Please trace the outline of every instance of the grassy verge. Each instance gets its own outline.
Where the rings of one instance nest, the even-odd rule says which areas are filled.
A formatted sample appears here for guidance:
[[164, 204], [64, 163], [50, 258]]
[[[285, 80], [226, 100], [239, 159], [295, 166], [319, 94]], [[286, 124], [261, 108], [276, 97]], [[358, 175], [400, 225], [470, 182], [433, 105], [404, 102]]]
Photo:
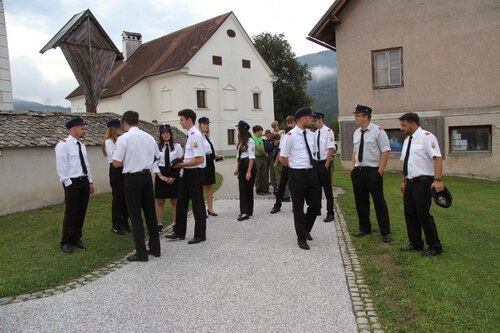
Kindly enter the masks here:
[[[391, 227], [394, 240], [390, 245], [382, 243], [373, 209], [371, 216], [373, 235], [361, 239], [353, 238], [353, 242], [362, 262], [365, 278], [369, 286], [377, 308], [378, 314], [386, 332], [498, 332], [500, 317], [500, 263], [499, 259], [500, 229], [500, 214], [498, 214], [498, 199], [500, 195], [500, 187], [498, 182], [454, 177], [444, 177], [445, 183], [452, 193], [454, 200], [452, 208], [444, 209], [433, 204], [431, 212], [435, 218], [440, 238], [445, 251], [441, 256], [430, 258], [423, 257], [421, 252], [413, 253], [401, 252], [398, 248], [408, 244], [403, 212], [403, 202], [399, 187], [401, 177], [399, 173], [389, 173], [384, 176], [384, 189], [391, 220]], [[349, 172], [337, 168], [334, 177], [334, 184], [345, 189], [346, 193], [339, 197], [340, 206], [352, 233], [358, 230], [358, 223]]]
[[[85, 250], [77, 250], [71, 255], [63, 254], [59, 246], [64, 210], [63, 204], [0, 217], [0, 297], [22, 294], [42, 290], [68, 282], [73, 279], [86, 274], [115, 260], [122, 257], [134, 249], [134, 242], [131, 234], [121, 236], [111, 233], [111, 194], [105, 194], [91, 196], [83, 230], [83, 239], [90, 247]], [[171, 218], [171, 209], [168, 202], [165, 206], [164, 226], [170, 224]], [[220, 187], [222, 180], [221, 174], [217, 174], [214, 191]]]

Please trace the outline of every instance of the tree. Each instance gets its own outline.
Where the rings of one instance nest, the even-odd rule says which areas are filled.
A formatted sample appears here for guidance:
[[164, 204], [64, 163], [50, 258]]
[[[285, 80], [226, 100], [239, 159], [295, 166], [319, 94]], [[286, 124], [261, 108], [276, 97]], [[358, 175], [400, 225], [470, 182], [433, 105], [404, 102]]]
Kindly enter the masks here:
[[267, 33], [263, 33], [252, 37], [256, 48], [267, 64], [276, 76], [277, 80], [274, 84], [273, 90], [274, 94], [274, 111], [276, 120], [281, 122], [289, 115], [293, 115], [298, 108], [312, 105], [312, 98], [307, 95], [305, 90], [308, 81], [312, 79], [307, 64], [302, 65], [297, 61], [289, 43], [284, 38], [284, 34], [274, 35]]

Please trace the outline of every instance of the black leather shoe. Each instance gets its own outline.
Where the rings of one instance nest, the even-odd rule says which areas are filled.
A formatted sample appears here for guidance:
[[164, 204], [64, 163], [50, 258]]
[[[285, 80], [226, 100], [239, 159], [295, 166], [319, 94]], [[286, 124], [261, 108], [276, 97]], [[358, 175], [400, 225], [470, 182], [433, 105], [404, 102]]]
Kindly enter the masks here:
[[237, 218], [238, 221], [248, 220], [249, 218], [249, 216], [245, 214], [242, 215]]
[[272, 208], [270, 212], [272, 214], [274, 214], [280, 211], [280, 208], [279, 208], [275, 206], [275, 207]]
[[128, 255], [127, 260], [132, 262], [137, 261], [142, 262], [146, 262], [150, 259], [146, 258], [148, 257], [144, 258], [138, 257], [137, 254], [134, 254], [129, 256]]
[[305, 242], [298, 241], [298, 245], [301, 249], [308, 250], [310, 249], [309, 244], [308, 246], [307, 242], [303, 241]]
[[162, 255], [159, 253], [153, 252], [153, 251], [149, 249], [147, 252], [149, 256], [150, 255], [151, 255], [155, 257], [159, 257]]
[[401, 251], [410, 251], [419, 250], [423, 250], [423, 248], [419, 247], [415, 247], [414, 245], [410, 244], [406, 246], [400, 248]]
[[308, 231], [306, 234], [306, 239], [309, 240], [313, 240], [313, 239], [310, 233]]
[[195, 237], [187, 242], [189, 243], [187, 244], [196, 244], [201, 242], [206, 241], [206, 237]]
[[210, 216], [217, 216], [219, 215], [214, 212], [211, 212], [211, 211], [207, 209], [207, 214]]
[[78, 247], [82, 249], [86, 249], [88, 248], [87, 244], [80, 240], [79, 240], [74, 244]]
[[61, 249], [64, 253], [69, 254], [73, 253], [74, 249], [71, 245], [67, 244], [63, 244], [62, 246], [61, 244]]
[[157, 227], [159, 233], [162, 233], [163, 229], [163, 224], [158, 224]]
[[382, 239], [384, 243], [388, 243], [391, 242], [392, 239], [390, 234], [386, 234], [388, 235], [384, 235], [383, 234]]
[[354, 236], [360, 238], [361, 238], [367, 235], [368, 235], [372, 233], [366, 233], [362, 231], [359, 231], [355, 233]]
[[178, 235], [174, 232], [173, 233], [167, 234], [165, 237], [165, 238], [170, 239], [177, 239], [184, 240], [185, 238], [184, 236], [182, 237]]
[[324, 222], [330, 222], [334, 221], [334, 214], [330, 213], [329, 212], [323, 221]]
[[112, 227], [112, 230], [111, 231], [116, 234], [119, 235], [124, 235], [126, 234], [124, 230], [122, 228], [118, 228]]
[[428, 250], [423, 255], [427, 257], [440, 255], [443, 251], [443, 249], [441, 248], [432, 248]]

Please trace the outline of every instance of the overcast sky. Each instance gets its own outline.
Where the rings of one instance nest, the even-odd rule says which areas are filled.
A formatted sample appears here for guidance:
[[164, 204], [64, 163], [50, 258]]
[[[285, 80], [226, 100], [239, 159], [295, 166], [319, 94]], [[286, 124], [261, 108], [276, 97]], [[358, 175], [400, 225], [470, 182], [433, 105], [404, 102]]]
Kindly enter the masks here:
[[89, 8], [121, 52], [122, 48], [121, 35], [123, 30], [141, 33], [145, 42], [180, 29], [228, 12], [233, 11], [250, 37], [266, 32], [274, 34], [284, 33], [294, 52], [298, 56], [322, 51], [327, 49], [304, 39], [335, 0], [298, 1], [284, 0], [145, 0], [136, 1], [127, 0], [4, 0], [11, 71], [14, 98], [30, 100], [45, 104], [70, 105], [65, 98], [78, 84], [60, 49], [52, 49], [41, 55], [39, 51], [68, 21], [75, 14]]

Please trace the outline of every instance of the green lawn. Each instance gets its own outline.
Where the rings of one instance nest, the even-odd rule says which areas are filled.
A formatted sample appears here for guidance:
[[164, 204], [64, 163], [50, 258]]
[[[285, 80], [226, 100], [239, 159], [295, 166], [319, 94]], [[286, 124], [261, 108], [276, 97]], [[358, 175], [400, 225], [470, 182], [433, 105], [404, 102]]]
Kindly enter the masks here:
[[[85, 250], [77, 250], [71, 255], [64, 254], [60, 249], [59, 243], [62, 227], [62, 220], [64, 212], [64, 205], [58, 205], [0, 217], [0, 297], [22, 294], [42, 290], [62, 284], [86, 274], [98, 268], [102, 267], [134, 250], [134, 242], [131, 234], [121, 236], [111, 233], [111, 193], [91, 196], [83, 231], [83, 239], [90, 247]], [[171, 218], [170, 204], [167, 202], [165, 206], [164, 226], [170, 224]], [[221, 175], [217, 173], [217, 182], [214, 189], [218, 189], [222, 181]]]
[[[389, 210], [394, 241], [389, 245], [382, 243], [372, 205], [372, 235], [361, 239], [353, 238], [353, 242], [362, 263], [364, 275], [376, 304], [378, 314], [386, 332], [500, 332], [500, 258], [499, 254], [500, 234], [500, 215], [499, 210], [500, 182], [454, 177], [444, 177], [445, 184], [451, 191], [454, 199], [452, 207], [446, 210], [433, 204], [431, 212], [435, 218], [440, 238], [445, 251], [441, 256], [429, 258], [423, 257], [421, 252], [409, 253], [399, 251], [400, 247], [408, 244], [403, 213], [403, 202], [399, 187], [401, 177], [400, 173], [387, 173], [384, 177], [384, 189]], [[346, 193], [340, 196], [339, 201], [351, 233], [358, 231], [358, 224], [349, 172], [337, 170], [334, 174], [334, 185], [344, 188]]]

